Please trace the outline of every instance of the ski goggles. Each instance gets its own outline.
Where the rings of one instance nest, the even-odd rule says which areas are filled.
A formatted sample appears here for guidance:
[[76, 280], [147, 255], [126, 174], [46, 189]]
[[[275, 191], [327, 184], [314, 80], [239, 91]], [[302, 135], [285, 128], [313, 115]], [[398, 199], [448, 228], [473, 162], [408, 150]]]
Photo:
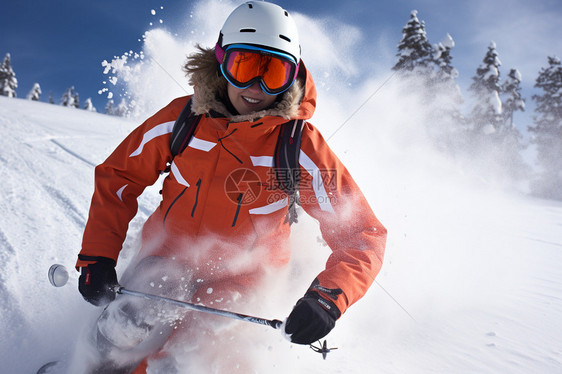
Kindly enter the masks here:
[[299, 66], [294, 59], [290, 55], [253, 46], [238, 44], [231, 45], [223, 50], [218, 43], [215, 48], [215, 52], [217, 59], [220, 64], [220, 70], [229, 83], [240, 89], [248, 88], [256, 82], [260, 82], [260, 86], [264, 92], [270, 95], [276, 95], [285, 91], [291, 87], [295, 80], [297, 75]]

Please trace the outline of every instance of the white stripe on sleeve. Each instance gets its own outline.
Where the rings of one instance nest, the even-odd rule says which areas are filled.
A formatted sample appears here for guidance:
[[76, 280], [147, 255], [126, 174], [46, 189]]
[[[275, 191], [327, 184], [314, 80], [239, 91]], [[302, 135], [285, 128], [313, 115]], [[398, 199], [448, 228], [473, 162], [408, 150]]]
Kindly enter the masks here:
[[301, 150], [299, 160], [300, 165], [303, 166], [312, 177], [313, 179], [312, 183], [315, 194], [319, 205], [322, 211], [334, 213], [334, 210], [332, 206], [328, 195], [327, 194], [322, 178], [321, 172], [314, 162], [307, 156], [305, 152]]
[[122, 195], [122, 194], [124, 190], [128, 185], [129, 184], [126, 184], [120, 188], [116, 193], [116, 194], [121, 201], [123, 202]]
[[137, 156], [141, 154], [145, 145], [150, 141], [159, 136], [161, 136], [172, 132], [175, 121], [170, 121], [156, 126], [150, 130], [145, 133], [141, 142], [139, 146], [129, 157]]

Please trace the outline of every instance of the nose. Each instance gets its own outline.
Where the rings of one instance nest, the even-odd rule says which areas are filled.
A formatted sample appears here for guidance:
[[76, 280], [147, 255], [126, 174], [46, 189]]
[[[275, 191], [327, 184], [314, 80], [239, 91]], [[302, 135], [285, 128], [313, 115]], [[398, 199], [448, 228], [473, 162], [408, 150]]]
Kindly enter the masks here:
[[262, 91], [262, 89], [259, 82], [254, 82], [252, 85], [247, 88], [247, 90], [252, 92], [261, 93]]

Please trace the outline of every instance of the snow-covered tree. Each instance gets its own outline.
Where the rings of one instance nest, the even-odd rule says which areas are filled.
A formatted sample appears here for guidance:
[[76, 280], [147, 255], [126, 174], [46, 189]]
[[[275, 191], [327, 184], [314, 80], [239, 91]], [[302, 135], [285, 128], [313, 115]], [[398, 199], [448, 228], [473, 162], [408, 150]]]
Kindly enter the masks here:
[[560, 59], [556, 57], [548, 57], [548, 68], [542, 68], [534, 86], [542, 91], [542, 94], [531, 97], [536, 102], [534, 126], [528, 128], [534, 135], [532, 140], [537, 146], [537, 161], [541, 169], [540, 179], [534, 188], [535, 192], [543, 196], [562, 200], [562, 67]]
[[446, 34], [444, 40], [433, 47], [434, 51], [433, 59], [437, 66], [438, 72], [437, 70], [436, 78], [440, 80], [453, 80], [457, 78], [459, 74], [457, 70], [452, 66], [451, 61], [452, 61], [451, 50], [455, 45], [454, 41], [450, 34]]
[[42, 93], [39, 83], [34, 83], [33, 87], [32, 88], [28, 94], [27, 97], [28, 100], [39, 101], [40, 97]]
[[1, 66], [0, 67], [0, 95], [11, 97], [17, 97], [16, 89], [18, 86], [16, 75], [12, 68], [11, 63], [11, 57], [10, 53], [7, 53]]
[[432, 113], [429, 125], [429, 132], [440, 148], [452, 154], [457, 152], [464, 138], [463, 133], [465, 120], [461, 111], [461, 107], [463, 100], [460, 88], [456, 83], [456, 79], [459, 75], [457, 70], [451, 65], [452, 59], [451, 50], [455, 44], [453, 38], [447, 33], [445, 39], [433, 47], [434, 50], [433, 59], [437, 67], [437, 71], [429, 76], [426, 81], [427, 89], [425, 93], [427, 104]]
[[499, 66], [501, 65], [496, 49], [496, 45], [493, 41], [490, 45], [481, 65], [477, 70], [476, 75], [472, 78], [473, 82], [469, 88], [475, 99], [475, 103], [472, 109], [470, 119], [472, 123], [472, 128], [476, 136], [495, 134], [503, 122], [502, 111], [502, 103], [499, 96], [500, 90], [499, 82], [500, 78]]
[[128, 116], [129, 110], [128, 106], [124, 98], [122, 98], [119, 104], [115, 109], [115, 113], [113, 113], [117, 116], [124, 117]]
[[[520, 78], [516, 71], [512, 72], [504, 84], [500, 84], [500, 70], [501, 62], [498, 56], [495, 43], [491, 42], [481, 64], [478, 68], [469, 88], [474, 98], [473, 106], [468, 119], [467, 150], [472, 167], [476, 169], [480, 177], [491, 182], [510, 188], [516, 186], [522, 187], [520, 183], [526, 178], [529, 170], [523, 159], [521, 152], [524, 148], [521, 141], [521, 134], [512, 122], [507, 122], [501, 95], [507, 96], [506, 102], [510, 105], [513, 112], [521, 103], [521, 96], [516, 100]], [[506, 90], [509, 85], [510, 89], [509, 95]], [[510, 121], [512, 112], [508, 115]]]
[[402, 30], [402, 37], [397, 47], [397, 54], [398, 60], [392, 69], [398, 73], [399, 79], [403, 94], [410, 97], [419, 103], [417, 116], [424, 127], [425, 132], [437, 148], [450, 154], [454, 154], [459, 147], [458, 142], [464, 138], [461, 133], [464, 129], [464, 120], [460, 108], [463, 102], [461, 92], [456, 82], [459, 73], [451, 64], [452, 59], [451, 50], [454, 46], [454, 39], [448, 33], [442, 42], [432, 47], [428, 39], [424, 22], [419, 20], [417, 11], [413, 10], [410, 14], [410, 18]]
[[91, 98], [87, 98], [84, 104], [84, 110], [90, 111], [92, 112], [96, 112], [96, 108], [93, 105]]
[[514, 121], [514, 113], [517, 111], [525, 111], [525, 101], [521, 94], [521, 83], [522, 77], [520, 73], [517, 69], [511, 69], [505, 80], [501, 85], [500, 90], [502, 98], [503, 122], [497, 130], [494, 146], [496, 147], [497, 161], [503, 165], [504, 173], [514, 181], [520, 181], [527, 177], [530, 168], [525, 162], [520, 151], [525, 150], [525, 146], [522, 142], [522, 136], [520, 132], [517, 128]]
[[76, 95], [74, 85], [66, 90], [61, 99], [60, 105], [68, 107], [76, 107], [77, 103], [76, 99], [78, 98], [77, 93]]
[[55, 102], [53, 98], [53, 94], [51, 90], [49, 93], [49, 97], [48, 102], [51, 104], [55, 104]]
[[513, 128], [513, 116], [516, 111], [525, 111], [525, 100], [521, 94], [521, 88], [520, 84], [522, 79], [521, 73], [516, 69], [511, 69], [504, 82], [501, 87], [501, 92], [505, 98], [502, 104], [505, 123], [506, 128]]
[[111, 115], [115, 115], [114, 110], [115, 112], [114, 105], [114, 101], [113, 99], [109, 99], [105, 107], [105, 114]]
[[79, 96], [77, 92], [74, 92], [73, 95], [73, 106], [78, 109], [80, 108], [80, 103]]
[[392, 69], [397, 71], [406, 72], [414, 72], [424, 74], [429, 70], [433, 68], [433, 63], [432, 59], [433, 49], [427, 38], [424, 21], [420, 22], [417, 16], [417, 10], [413, 10], [410, 15], [410, 19], [404, 27], [402, 31], [402, 38], [398, 46], [398, 52], [397, 54], [398, 60]]

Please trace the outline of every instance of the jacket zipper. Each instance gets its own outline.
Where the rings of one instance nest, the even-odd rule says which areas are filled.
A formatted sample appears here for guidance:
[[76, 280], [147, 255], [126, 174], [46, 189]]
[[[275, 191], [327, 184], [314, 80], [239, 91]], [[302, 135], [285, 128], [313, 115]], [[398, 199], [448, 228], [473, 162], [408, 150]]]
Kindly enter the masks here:
[[238, 216], [240, 211], [242, 200], [243, 195], [244, 194], [240, 193], [237, 199], [238, 203], [234, 219], [232, 225], [233, 228], [236, 224]]
[[234, 129], [233, 131], [226, 135], [220, 138], [218, 138], [218, 140], [223, 149], [229, 153], [231, 155], [241, 164], [244, 162], [239, 158], [232, 152], [228, 149], [227, 149], [222, 141], [224, 139], [230, 136], [235, 133], [238, 129]]
[[163, 227], [165, 224], [165, 222], [170, 211], [173, 206], [180, 197], [184, 194], [188, 187], [185, 187], [181, 193], [174, 199], [168, 208], [165, 214], [163, 221]]
[[200, 177], [196, 184], [197, 188], [195, 200], [191, 213], [191, 217], [193, 217], [198, 203], [198, 196], [200, 191], [201, 183], [202, 181]]

